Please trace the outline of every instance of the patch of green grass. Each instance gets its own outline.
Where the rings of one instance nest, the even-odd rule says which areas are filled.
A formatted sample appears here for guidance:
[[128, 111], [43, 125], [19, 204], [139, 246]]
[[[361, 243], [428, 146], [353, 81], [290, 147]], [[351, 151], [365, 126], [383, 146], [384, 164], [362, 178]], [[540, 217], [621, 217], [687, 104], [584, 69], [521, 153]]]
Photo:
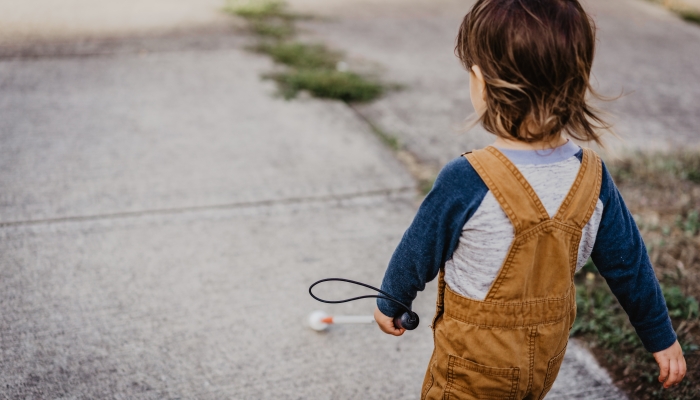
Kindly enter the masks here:
[[225, 9], [228, 12], [239, 16], [248, 20], [250, 30], [258, 36], [280, 40], [293, 36], [296, 32], [294, 21], [298, 16], [287, 11], [286, 5], [283, 1], [273, 0], [229, 0]]
[[682, 229], [687, 236], [693, 236], [697, 235], [700, 230], [700, 216], [697, 210], [691, 210], [684, 219], [679, 216], [677, 222], [678, 226]]
[[256, 20], [251, 22], [250, 27], [254, 33], [262, 37], [266, 37], [281, 40], [293, 36], [295, 33], [295, 25], [282, 21]]
[[583, 334], [593, 334], [599, 344], [607, 348], [611, 348], [624, 344], [632, 346], [637, 346], [641, 344], [632, 327], [625, 323], [619, 306], [606, 285], [595, 284], [596, 274], [592, 272], [587, 272], [585, 283], [577, 285], [576, 299], [577, 303], [577, 316], [571, 332], [572, 336]]
[[301, 91], [305, 90], [315, 97], [335, 99], [350, 103], [371, 101], [380, 96], [388, 87], [373, 78], [337, 68], [342, 58], [342, 53], [328, 49], [326, 46], [318, 44], [306, 44], [289, 40], [296, 34], [295, 21], [304, 17], [287, 11], [286, 3], [281, 0], [228, 0], [226, 11], [247, 19], [250, 30], [261, 39], [255, 50], [270, 56], [278, 63], [289, 67], [286, 71], [270, 74], [265, 76], [276, 81], [283, 96], [288, 99], [293, 98]]
[[624, 160], [615, 162], [610, 165], [610, 172], [617, 183], [644, 183], [659, 188], [663, 188], [678, 181], [687, 181], [700, 184], [700, 153], [694, 152], [680, 152], [671, 154], [657, 153], [652, 154], [646, 153], [638, 153], [631, 155]]
[[279, 42], [277, 43], [265, 43], [261, 44], [257, 47], [257, 51], [267, 54], [271, 56], [275, 62], [299, 69], [334, 69], [343, 55], [339, 52], [330, 50], [325, 46], [321, 44], [306, 44], [298, 42]]
[[286, 7], [284, 1], [274, 0], [229, 0], [225, 8], [226, 11], [247, 19], [254, 19], [259, 20], [273, 17], [286, 18], [290, 15], [286, 11]]
[[335, 99], [350, 103], [359, 102], [367, 102], [375, 99], [383, 93], [384, 89], [380, 83], [351, 72], [343, 72], [327, 69], [299, 69], [268, 75], [272, 79], [280, 85], [282, 95], [286, 98], [293, 98], [304, 89], [316, 97], [323, 98]]
[[663, 286], [662, 290], [664, 297], [666, 300], [669, 311], [669, 315], [673, 318], [680, 318], [685, 320], [689, 320], [698, 317], [699, 311], [699, 305], [697, 300], [691, 296], [685, 296], [678, 286]]

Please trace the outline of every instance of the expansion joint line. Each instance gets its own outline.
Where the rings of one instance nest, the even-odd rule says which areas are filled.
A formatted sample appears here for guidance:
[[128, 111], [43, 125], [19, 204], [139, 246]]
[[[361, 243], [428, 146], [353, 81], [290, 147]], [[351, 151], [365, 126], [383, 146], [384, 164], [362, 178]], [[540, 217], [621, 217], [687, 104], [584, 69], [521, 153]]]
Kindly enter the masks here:
[[414, 192], [414, 187], [399, 187], [391, 189], [382, 189], [335, 195], [310, 196], [265, 200], [209, 205], [146, 210], [109, 213], [90, 215], [49, 218], [30, 220], [10, 221], [0, 222], [0, 228], [46, 224], [66, 222], [78, 222], [102, 220], [162, 215], [182, 214], [191, 212], [264, 207], [293, 204], [334, 202], [346, 200], [351, 200], [364, 197], [381, 197]]

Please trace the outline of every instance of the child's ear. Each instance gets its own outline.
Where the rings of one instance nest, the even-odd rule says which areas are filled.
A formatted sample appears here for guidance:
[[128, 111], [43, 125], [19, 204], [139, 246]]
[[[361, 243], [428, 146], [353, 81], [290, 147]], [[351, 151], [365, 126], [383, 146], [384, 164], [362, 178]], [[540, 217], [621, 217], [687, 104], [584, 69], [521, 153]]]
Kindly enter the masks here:
[[482, 97], [484, 96], [485, 83], [483, 73], [478, 65], [472, 65], [470, 68], [470, 77], [474, 82], [476, 88], [478, 88], [481, 93]]
[[470, 96], [472, 104], [477, 115], [481, 115], [486, 111], [485, 84], [484, 78], [481, 70], [477, 65], [473, 65], [469, 68], [470, 72]]
[[475, 74], [476, 79], [477, 79], [482, 82], [484, 81], [484, 78], [482, 72], [478, 66], [477, 65], [473, 65], [470, 67], [470, 71], [474, 76]]

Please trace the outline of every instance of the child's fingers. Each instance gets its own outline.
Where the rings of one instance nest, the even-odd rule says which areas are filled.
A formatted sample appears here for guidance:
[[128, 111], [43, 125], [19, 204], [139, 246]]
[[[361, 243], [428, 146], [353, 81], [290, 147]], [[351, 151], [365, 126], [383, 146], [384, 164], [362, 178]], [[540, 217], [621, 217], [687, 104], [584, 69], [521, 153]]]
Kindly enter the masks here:
[[681, 357], [680, 361], [679, 359], [680, 366], [681, 378], [680, 377], [681, 381], [685, 376], [687, 372], [687, 367], [686, 362], [684, 357]]
[[394, 328], [394, 330], [391, 334], [395, 336], [402, 336], [405, 331], [406, 330], [402, 328], [400, 329]]
[[397, 329], [395, 326], [392, 318], [385, 315], [376, 307], [374, 315], [375, 320], [379, 328], [385, 333], [396, 336], [401, 336], [405, 331], [405, 329]]
[[385, 327], [386, 327], [386, 331], [385, 332], [395, 336], [401, 336], [405, 331], [405, 329], [401, 328], [397, 328], [394, 324], [393, 319], [387, 321]]
[[668, 388], [680, 382], [679, 363], [677, 359], [674, 359], [669, 361], [669, 374], [668, 378], [664, 383], [664, 388]]
[[660, 373], [658, 378], [659, 382], [663, 382], [662, 383], [666, 381], [669, 375], [670, 364], [670, 360], [666, 359], [661, 359], [663, 360], [657, 360], [658, 363], [660, 368]]
[[381, 322], [383, 323], [379, 323], [380, 327], [381, 330], [386, 333], [392, 335], [397, 336], [401, 336], [405, 331], [405, 329], [398, 329], [394, 326], [393, 321], [394, 320], [389, 320], [388, 322], [384, 321]]

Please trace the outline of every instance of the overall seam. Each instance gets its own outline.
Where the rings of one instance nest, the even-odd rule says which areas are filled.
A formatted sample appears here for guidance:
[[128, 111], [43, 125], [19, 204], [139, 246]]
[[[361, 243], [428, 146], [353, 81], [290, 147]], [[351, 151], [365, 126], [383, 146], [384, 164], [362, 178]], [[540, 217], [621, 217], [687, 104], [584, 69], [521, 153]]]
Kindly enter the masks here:
[[571, 277], [573, 283], [574, 273], [575, 275], [578, 259], [578, 249], [581, 238], [581, 235], [575, 236], [574, 237], [570, 244], [570, 265]]
[[531, 328], [529, 344], [529, 357], [530, 361], [529, 374], [528, 384], [527, 388], [526, 393], [530, 392], [532, 388], [534, 377], [535, 352], [535, 340], [537, 333], [537, 325], [536, 327]]
[[516, 368], [513, 373], [512, 379], [511, 392], [509, 398], [514, 399], [517, 393], [518, 385], [519, 387], [520, 369]]
[[576, 307], [576, 305], [573, 301], [571, 306], [562, 312], [563, 315], [553, 319], [538, 320], [538, 321], [528, 324], [501, 325], [485, 324], [477, 321], [471, 320], [465, 317], [448, 312], [443, 315], [452, 319], [466, 324], [484, 328], [513, 329], [518, 329], [531, 327], [556, 323], [568, 318], [570, 311]]
[[541, 223], [515, 236], [514, 241], [519, 244], [523, 242], [541, 231], [550, 228], [554, 228], [565, 232], [571, 235], [580, 235], [580, 229], [571, 226], [560, 221], [549, 220]]
[[444, 390], [444, 394], [450, 394], [453, 385], [454, 379], [454, 370], [453, 372], [454, 364], [454, 358], [452, 358], [448, 356], [448, 370], [447, 383]]
[[[448, 313], [447, 316], [459, 322], [478, 327], [483, 328], [491, 328], [511, 330], [518, 329], [534, 327], [535, 326], [552, 324], [560, 322], [568, 317], [568, 315], [565, 315], [556, 319], [539, 321], [530, 324], [514, 325], [497, 325], [483, 324], [475, 321], [471, 321], [464, 319], [462, 319]], [[572, 307], [567, 310], [567, 314], [573, 309], [576, 307]]]
[[[460, 301], [467, 302], [471, 304], [479, 305], [480, 304], [498, 306], [505, 306], [505, 307], [526, 305], [542, 303], [556, 301], [563, 301], [567, 300], [570, 296], [571, 290], [567, 291], [566, 294], [561, 297], [550, 297], [524, 301], [504, 302], [499, 301], [479, 300], [471, 299], [453, 291], [451, 288], [447, 287], [446, 290], [449, 290], [450, 294], [457, 297]], [[572, 282], [572, 284], [569, 289], [574, 286]]]

